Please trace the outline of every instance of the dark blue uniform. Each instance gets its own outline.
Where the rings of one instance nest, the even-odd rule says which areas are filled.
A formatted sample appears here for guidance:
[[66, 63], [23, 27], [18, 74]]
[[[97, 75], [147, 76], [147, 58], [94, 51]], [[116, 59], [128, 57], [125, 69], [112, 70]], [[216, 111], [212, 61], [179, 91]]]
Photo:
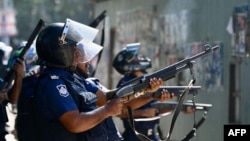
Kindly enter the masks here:
[[6, 106], [7, 104], [8, 103], [4, 102], [0, 104], [0, 141], [5, 141], [5, 136], [7, 133], [7, 131], [5, 129], [6, 123], [8, 122], [8, 118], [6, 110]]
[[[134, 124], [135, 130], [136, 130], [140, 133], [145, 135], [151, 139], [155, 141], [158, 141], [157, 137], [154, 130], [155, 126], [159, 123], [159, 119], [155, 119], [157, 120], [145, 121], [135, 121]], [[123, 136], [125, 141], [141, 141], [136, 135], [134, 132], [135, 131], [131, 128], [129, 120], [125, 118], [122, 119], [123, 125], [125, 130], [122, 135]], [[119, 87], [121, 84], [131, 80], [132, 79], [136, 78], [136, 76], [134, 75], [128, 75], [130, 76], [125, 76], [119, 80], [117, 87]], [[156, 101], [152, 101], [148, 103], [137, 109], [145, 109], [149, 108], [150, 104]]]
[[17, 137], [19, 141], [34, 141], [33, 119], [31, 113], [33, 109], [32, 101], [34, 89], [36, 87], [37, 77], [36, 75], [34, 75], [27, 77], [23, 78], [22, 83], [22, 88], [20, 92], [19, 97], [17, 104], [17, 110], [18, 112], [15, 121], [15, 128], [17, 131]]
[[70, 73], [61, 69], [46, 69], [39, 79], [38, 82], [39, 85], [37, 86], [34, 100], [35, 104], [35, 123], [37, 136], [36, 141], [90, 141], [107, 141], [108, 139], [107, 133], [103, 122], [99, 124], [91, 129], [81, 133], [74, 134], [66, 130], [64, 126], [59, 122], [59, 117], [66, 112], [73, 110], [78, 110], [82, 112], [86, 112], [91, 111], [97, 108], [95, 104], [97, 97], [94, 93], [87, 91], [85, 86], [77, 79]]
[[[7, 131], [5, 129], [6, 123], [8, 122], [8, 118], [6, 110], [6, 105], [9, 103], [6, 101], [2, 102], [4, 103], [0, 103], [0, 141], [5, 141], [5, 136], [7, 133]], [[0, 77], [0, 85], [2, 85], [3, 81]]]
[[34, 119], [36, 138], [37, 141], [77, 141], [76, 135], [66, 130], [64, 126], [60, 123], [59, 118], [63, 113], [73, 110], [79, 110], [73, 98], [69, 92], [65, 83], [60, 77], [71, 79], [72, 75], [71, 74], [61, 69], [48, 69], [43, 72], [46, 74], [42, 74], [38, 80], [34, 95], [34, 110], [35, 114]]
[[[113, 121], [112, 117], [108, 117], [110, 118], [105, 119], [103, 122], [104, 125], [108, 136], [108, 141], [121, 141], [122, 139], [122, 138]], [[95, 94], [96, 94], [99, 89], [99, 84], [98, 79], [96, 79], [90, 78], [85, 80], [84, 78], [78, 75], [76, 75], [74, 76], [80, 80], [78, 81], [81, 81], [85, 86], [87, 90]]]

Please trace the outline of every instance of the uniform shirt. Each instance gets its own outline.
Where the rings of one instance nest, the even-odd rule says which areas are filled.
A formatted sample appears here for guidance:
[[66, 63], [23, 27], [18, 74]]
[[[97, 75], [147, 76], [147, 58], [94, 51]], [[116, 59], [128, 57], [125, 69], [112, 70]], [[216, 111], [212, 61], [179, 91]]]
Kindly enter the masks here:
[[[105, 127], [106, 131], [108, 135], [108, 141], [121, 141], [122, 139], [122, 135], [121, 137], [120, 133], [115, 125], [115, 123], [113, 121], [112, 117], [109, 117], [103, 121], [103, 123]], [[84, 84], [88, 92], [89, 91], [95, 94], [96, 94], [99, 89], [101, 89], [99, 84], [99, 80], [94, 78], [95, 79], [91, 78], [86, 79], [78, 75], [75, 75], [76, 77], [77, 78]]]
[[[80, 112], [86, 112], [94, 110], [99, 107], [96, 106], [97, 97], [95, 93], [97, 92], [99, 88], [94, 84], [93, 83], [89, 83], [85, 78], [80, 76], [76, 74], [73, 75], [74, 79], [74, 84], [70, 84], [74, 86], [77, 81], [77, 84], [86, 90], [87, 91], [83, 93], [79, 92], [75, 93], [74, 95], [78, 108]], [[99, 124], [92, 128], [82, 133], [77, 135], [78, 140], [83, 141], [81, 140], [88, 141], [108, 141], [108, 136], [107, 132], [108, 132], [106, 127], [105, 126], [105, 119], [104, 121], [99, 123]]]
[[56, 69], [46, 68], [43, 73], [37, 81], [37, 87], [35, 88], [34, 99], [35, 125], [36, 135], [37, 133], [36, 141], [77, 141], [76, 135], [68, 131], [61, 123], [58, 119], [65, 113], [74, 110], [78, 110], [76, 103], [73, 98], [70, 92], [69, 94], [68, 88], [66, 84], [62, 78], [66, 79], [73, 82], [72, 74], [62, 69]]
[[[123, 138], [120, 133], [114, 122], [112, 117], [108, 117], [104, 122], [106, 126], [104, 127], [107, 129], [108, 137], [108, 141], [119, 141], [123, 140]], [[87, 81], [86, 85], [87, 85], [86, 87], [88, 90], [91, 89], [90, 86], [93, 87], [97, 87], [98, 89], [102, 89], [100, 85], [100, 83], [98, 79], [92, 78], [88, 78]], [[96, 90], [95, 94], [97, 92]]]
[[6, 123], [8, 122], [8, 118], [6, 110], [6, 104], [5, 103], [1, 103], [0, 106], [0, 134], [6, 131], [5, 128]]
[[77, 106], [75, 103], [73, 98], [68, 91], [67, 87], [63, 80], [58, 78], [60, 77], [58, 76], [68, 78], [70, 79], [72, 75], [68, 72], [60, 69], [53, 69], [49, 70], [46, 70], [45, 73], [48, 73], [52, 75], [48, 76], [45, 76], [45, 78], [41, 80], [38, 87], [37, 88], [38, 90], [36, 96], [38, 100], [36, 101], [36, 105], [41, 111], [44, 116], [50, 120], [57, 120], [65, 113], [69, 111], [76, 110], [78, 110]]
[[[7, 121], [8, 123], [8, 118], [6, 110], [6, 105], [9, 103], [6, 101], [2, 101], [4, 102], [0, 103], [0, 134], [6, 132], [5, 127]], [[3, 83], [3, 81], [0, 77], [0, 85], [4, 84]]]
[[[15, 121], [15, 128], [17, 132], [17, 135], [18, 141], [32, 141], [36, 140], [34, 138], [35, 136], [33, 123], [32, 110], [34, 110], [32, 103], [34, 91], [35, 86], [36, 88], [36, 83], [38, 78], [36, 75], [32, 75], [24, 78], [23, 77], [22, 83], [22, 87], [19, 96], [17, 104], [17, 110], [18, 112]], [[12, 91], [12, 90], [13, 89], [9, 90]]]
[[[17, 105], [18, 114], [24, 114], [28, 112], [29, 112], [30, 108], [33, 108], [31, 107], [30, 106], [30, 101], [29, 101], [31, 97], [33, 97], [34, 88], [36, 87], [37, 76], [35, 75], [31, 75], [33, 76], [30, 76], [23, 78], [22, 83], [22, 88], [20, 93], [19, 96], [18, 100]], [[13, 89], [9, 90], [12, 91], [12, 90]]]

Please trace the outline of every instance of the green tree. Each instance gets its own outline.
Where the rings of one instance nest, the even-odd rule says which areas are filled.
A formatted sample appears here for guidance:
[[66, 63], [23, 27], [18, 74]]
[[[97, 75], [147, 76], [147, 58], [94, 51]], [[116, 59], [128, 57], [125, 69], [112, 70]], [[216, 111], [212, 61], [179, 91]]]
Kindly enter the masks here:
[[90, 11], [93, 11], [93, 3], [91, 3], [87, 0], [72, 0], [68, 1], [64, 0], [19, 0], [17, 1], [13, 1], [15, 9], [16, 9], [16, 21], [18, 32], [16, 36], [12, 38], [14, 42], [12, 42], [14, 46], [19, 44], [21, 40], [27, 40], [39, 20], [39, 19], [43, 19], [45, 22], [47, 24], [55, 22], [64, 22], [66, 18], [69, 18], [80, 22], [86, 24], [88, 24], [91, 19], [92, 19], [92, 15], [89, 14]]

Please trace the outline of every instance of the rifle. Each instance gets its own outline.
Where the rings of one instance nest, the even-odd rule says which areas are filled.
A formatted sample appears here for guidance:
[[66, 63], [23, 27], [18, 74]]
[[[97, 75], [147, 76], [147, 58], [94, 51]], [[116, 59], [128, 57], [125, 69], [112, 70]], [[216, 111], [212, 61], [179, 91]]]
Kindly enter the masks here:
[[89, 26], [93, 27], [97, 27], [102, 20], [106, 17], [106, 10], [103, 11], [103, 12], [90, 23]]
[[[183, 103], [182, 108], [181, 110], [184, 111], [188, 108], [186, 107], [191, 107], [196, 110], [208, 111], [212, 106], [212, 104], [199, 103], [185, 102], [187, 103]], [[171, 101], [167, 101], [169, 102], [156, 102], [151, 104], [150, 107], [155, 108], [156, 108], [160, 111], [164, 111], [166, 109], [173, 109], [177, 106], [177, 102]]]
[[[180, 95], [184, 92], [185, 88], [189, 87], [187, 86], [160, 86], [160, 87], [156, 92], [144, 94], [147, 95], [153, 95], [153, 97], [160, 97], [161, 93], [164, 89], [167, 90], [171, 95], [172, 93], [176, 96], [179, 96]], [[192, 86], [189, 91], [189, 94], [197, 94], [199, 89], [201, 89], [201, 86]]]
[[[37, 35], [45, 24], [45, 23], [41, 18], [38, 23], [32, 33], [27, 41], [27, 42], [23, 49], [18, 58], [22, 60], [24, 60], [24, 56], [27, 52], [35, 39]], [[0, 87], [1, 92], [4, 89], [9, 88], [11, 84], [14, 79], [15, 75], [15, 71], [12, 69], [9, 70], [11, 71], [8, 71], [4, 79], [4, 81], [2, 85]]]
[[214, 51], [219, 49], [219, 46], [217, 45], [213, 47], [208, 46], [210, 45], [205, 45], [206, 49], [203, 51], [195, 55], [182, 60], [164, 68], [155, 72], [138, 77], [131, 80], [122, 84], [120, 87], [112, 91], [114, 92], [112, 96], [112, 98], [121, 97], [126, 97], [131, 95], [134, 94], [134, 97], [137, 97], [143, 94], [140, 93], [142, 92], [147, 88], [149, 87], [150, 78], [157, 77], [155, 78], [160, 78], [164, 81], [174, 78], [178, 73], [184, 70], [189, 68], [190, 70], [193, 66], [193, 60], [207, 55], [212, 53]]
[[[179, 102], [171, 101], [167, 101], [165, 102], [158, 102], [152, 103], [150, 104], [150, 108], [154, 108], [158, 109], [158, 110], [160, 114], [157, 116], [150, 118], [139, 118], [133, 120], [137, 121], [149, 121], [159, 119], [164, 116], [166, 116], [172, 113], [170, 112], [173, 111], [176, 107], [178, 103]], [[185, 112], [187, 108], [187, 107], [191, 107], [192, 108], [196, 110], [194, 111], [208, 111], [210, 108], [211, 110], [212, 104], [200, 103], [185, 102], [187, 103], [183, 103], [181, 110], [181, 111]]]
[[[212, 104], [199, 103], [187, 102], [182, 104], [181, 111], [186, 111], [187, 107], [191, 107], [192, 108], [196, 110], [194, 111], [204, 111], [204, 112], [201, 119], [198, 122], [194, 123], [192, 130], [182, 139], [179, 141], [187, 141], [196, 135], [196, 131], [201, 125], [205, 120], [206, 119], [207, 111], [212, 108]], [[152, 103], [150, 106], [154, 108], [157, 108], [161, 114], [153, 119], [135, 119], [135, 121], [148, 121], [152, 120], [159, 119], [164, 116], [169, 115], [171, 110], [175, 109], [178, 104], [178, 102], [170, 101], [172, 102], [168, 101], [170, 102], [160, 102]], [[169, 139], [170, 138], [165, 138], [162, 134], [162, 132], [159, 124], [158, 123], [157, 129], [160, 135], [159, 135], [162, 140], [164, 141], [168, 141]]]
[[[97, 27], [102, 20], [104, 20], [104, 19], [106, 16], [106, 10], [105, 10], [97, 17], [95, 17], [97, 18], [93, 20], [89, 25], [89, 26], [93, 27]], [[103, 51], [102, 49], [98, 55], [98, 59], [96, 64], [96, 68], [93, 68], [93, 69], [90, 75], [92, 77], [95, 75], [96, 69], [101, 57], [102, 51]], [[105, 26], [105, 24], [102, 30], [102, 33], [100, 45], [103, 46], [104, 44], [104, 37], [105, 33], [104, 35], [105, 29], [104, 31]]]

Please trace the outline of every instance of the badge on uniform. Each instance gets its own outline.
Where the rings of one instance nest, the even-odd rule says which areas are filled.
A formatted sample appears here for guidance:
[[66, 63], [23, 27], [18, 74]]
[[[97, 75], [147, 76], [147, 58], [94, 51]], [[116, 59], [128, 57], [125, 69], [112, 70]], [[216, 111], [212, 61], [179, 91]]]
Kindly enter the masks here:
[[69, 94], [67, 90], [66, 85], [61, 84], [56, 86], [58, 90], [60, 95], [64, 97], [67, 97]]

